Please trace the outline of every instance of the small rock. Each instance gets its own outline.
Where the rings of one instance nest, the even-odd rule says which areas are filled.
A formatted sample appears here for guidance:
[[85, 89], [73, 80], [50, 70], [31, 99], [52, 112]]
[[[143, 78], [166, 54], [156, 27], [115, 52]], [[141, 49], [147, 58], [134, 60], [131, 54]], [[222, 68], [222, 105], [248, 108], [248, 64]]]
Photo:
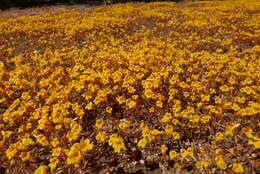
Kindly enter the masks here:
[[139, 162], [142, 164], [145, 164], [145, 162], [142, 158]]

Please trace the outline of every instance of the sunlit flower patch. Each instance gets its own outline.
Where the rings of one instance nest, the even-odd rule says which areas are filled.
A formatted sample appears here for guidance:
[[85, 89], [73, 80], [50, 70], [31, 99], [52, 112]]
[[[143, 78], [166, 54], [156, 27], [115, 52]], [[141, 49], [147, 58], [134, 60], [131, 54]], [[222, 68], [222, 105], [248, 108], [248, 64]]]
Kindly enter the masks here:
[[187, 173], [259, 173], [260, 125], [259, 57], [260, 53], [259, 20], [260, 3], [256, 0], [248, 1], [238, 0], [236, 1], [203, 1], [175, 3], [171, 2], [131, 3], [94, 7], [89, 11], [68, 10], [54, 14], [46, 13], [35, 16], [23, 16], [15, 18], [0, 17], [0, 169], [13, 174], [17, 169], [37, 174], [78, 172], [95, 173], [132, 173], [156, 170], [174, 173], [180, 172]]

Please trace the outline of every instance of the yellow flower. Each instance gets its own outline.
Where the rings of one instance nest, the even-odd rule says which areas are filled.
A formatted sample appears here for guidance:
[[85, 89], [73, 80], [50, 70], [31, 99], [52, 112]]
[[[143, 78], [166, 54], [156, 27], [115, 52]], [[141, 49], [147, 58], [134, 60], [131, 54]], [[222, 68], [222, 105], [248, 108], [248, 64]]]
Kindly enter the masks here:
[[78, 165], [81, 161], [82, 157], [83, 157], [81, 152], [80, 145], [79, 143], [75, 143], [68, 152], [67, 157], [67, 161], [65, 162], [69, 165], [73, 164], [74, 165]]
[[100, 132], [96, 135], [96, 140], [101, 142], [105, 142], [106, 138], [106, 132], [102, 131]]
[[13, 133], [13, 131], [1, 131], [2, 135], [4, 140], [9, 138]]
[[143, 148], [147, 145], [148, 141], [147, 138], [143, 138], [139, 140], [137, 146], [141, 148]]
[[177, 152], [175, 150], [171, 150], [169, 153], [170, 159], [172, 160], [176, 158], [177, 156]]
[[121, 152], [122, 149], [126, 149], [124, 142], [122, 138], [117, 136], [116, 134], [113, 134], [109, 136], [109, 142], [108, 140], [109, 145], [113, 147], [114, 148], [114, 152], [119, 152], [117, 153]]
[[226, 169], [227, 167], [227, 166], [222, 156], [223, 155], [218, 154], [220, 155], [218, 155], [215, 157], [215, 161], [217, 165], [220, 169]]
[[114, 151], [114, 152], [118, 152], [119, 153], [122, 149], [126, 149], [126, 147], [125, 147], [123, 139], [119, 138], [121, 139], [117, 138], [114, 143], [113, 145]]
[[152, 113], [155, 111], [154, 107], [150, 107], [152, 108], [149, 108], [149, 112]]
[[58, 148], [53, 149], [52, 154], [52, 156], [60, 156], [62, 149], [60, 147], [56, 147]]
[[223, 135], [221, 132], [217, 132], [215, 136], [215, 139], [218, 141], [224, 140]]
[[58, 111], [56, 110], [55, 109], [52, 113], [52, 122], [55, 123], [62, 123], [64, 119], [63, 115]]
[[62, 125], [60, 124], [56, 125], [55, 124], [55, 129], [58, 130], [60, 130], [62, 127]]
[[204, 116], [200, 117], [200, 121], [204, 124], [208, 123], [211, 118], [211, 116], [207, 115], [202, 115]]
[[132, 100], [130, 100], [127, 104], [127, 105], [129, 108], [130, 109], [137, 107], [136, 106], [136, 102]]
[[257, 149], [260, 149], [260, 139], [255, 137], [252, 138], [252, 139], [248, 141], [248, 144], [255, 145], [253, 146]]
[[229, 125], [225, 127], [225, 135], [233, 136], [233, 125]]
[[90, 143], [90, 141], [87, 137], [84, 141], [80, 142], [80, 148], [82, 152], [86, 152], [93, 149], [94, 145]]
[[196, 162], [195, 166], [197, 167], [195, 168], [207, 168], [209, 166], [209, 162], [205, 161], [199, 161], [201, 162]]
[[222, 103], [222, 99], [220, 97], [216, 97], [215, 100], [216, 104], [221, 104]]
[[34, 174], [46, 174], [47, 172], [47, 166], [46, 165], [42, 165], [38, 167], [34, 172]]
[[112, 107], [106, 107], [106, 112], [111, 113], [112, 113]]
[[253, 132], [251, 128], [242, 128], [242, 133], [244, 133], [248, 138], [252, 138], [253, 137], [252, 132]]
[[168, 149], [166, 145], [161, 145], [160, 150], [161, 148], [161, 152], [164, 156], [166, 153], [166, 152]]
[[82, 129], [81, 125], [80, 125], [76, 123], [72, 122], [70, 125], [71, 129], [70, 130], [67, 134], [67, 137], [69, 141], [71, 141], [76, 140], [79, 136], [82, 130]]
[[243, 97], [236, 96], [234, 99], [235, 102], [241, 103], [245, 103], [245, 98]]
[[172, 134], [173, 132], [173, 126], [171, 125], [166, 125], [165, 129], [165, 133], [168, 134]]
[[157, 100], [156, 102], [156, 106], [160, 108], [164, 107], [163, 106], [163, 102], [161, 100]]
[[224, 85], [220, 87], [220, 90], [223, 92], [227, 92], [231, 89], [226, 85]]
[[80, 105], [77, 103], [76, 103], [72, 105], [72, 108], [76, 115], [80, 118], [82, 118], [84, 114], [84, 112]]
[[172, 118], [172, 114], [167, 112], [168, 113], [165, 113], [164, 117], [160, 120], [164, 123], [165, 123], [171, 120]]
[[181, 123], [176, 119], [172, 119], [172, 123], [173, 125], [177, 125]]
[[176, 140], [180, 139], [180, 134], [177, 132], [173, 132], [172, 135], [173, 139]]
[[192, 147], [188, 147], [187, 150], [183, 149], [181, 149], [180, 153], [181, 151], [181, 156], [185, 158], [185, 157], [189, 156], [194, 157], [193, 152], [193, 148]]
[[219, 149], [216, 149], [214, 153], [216, 154], [214, 155], [220, 155], [222, 152], [222, 150], [218, 148]]
[[243, 173], [244, 171], [244, 169], [242, 165], [238, 163], [234, 163], [232, 166], [232, 170], [237, 173]]
[[198, 115], [193, 115], [195, 116], [191, 116], [189, 119], [190, 122], [194, 123], [198, 123], [200, 118]]
[[253, 82], [251, 78], [247, 77], [242, 83], [242, 85], [249, 85]]
[[51, 121], [49, 121], [47, 117], [42, 117], [39, 121], [38, 119], [38, 124], [37, 129], [43, 130], [48, 129], [52, 128], [51, 127], [51, 123], [52, 125]]
[[104, 123], [105, 122], [101, 119], [97, 119], [99, 120], [96, 120], [95, 127], [98, 127], [96, 128], [101, 129], [103, 127]]
[[94, 103], [90, 102], [86, 105], [85, 109], [90, 110], [94, 109], [93, 108], [93, 104]]
[[119, 122], [119, 127], [121, 130], [125, 130], [130, 127], [130, 122], [126, 120], [122, 121], [120, 124]]
[[55, 158], [51, 158], [50, 161], [49, 165], [47, 165], [53, 169], [55, 169], [57, 166], [59, 162], [59, 160], [56, 156]]
[[20, 157], [22, 160], [23, 161], [27, 161], [31, 160], [31, 157], [30, 152], [21, 152]]
[[126, 99], [125, 100], [124, 96], [118, 96], [116, 99], [119, 104], [121, 104], [125, 103]]
[[49, 144], [49, 143], [47, 139], [43, 134], [39, 134], [36, 138], [39, 143], [43, 146], [48, 146]]
[[58, 138], [54, 138], [51, 142], [51, 144], [53, 147], [57, 147], [59, 145], [59, 141]]
[[27, 148], [29, 148], [27, 147], [34, 144], [34, 142], [31, 138], [27, 137], [25, 138], [23, 138], [21, 143], [19, 143], [18, 149], [23, 150]]

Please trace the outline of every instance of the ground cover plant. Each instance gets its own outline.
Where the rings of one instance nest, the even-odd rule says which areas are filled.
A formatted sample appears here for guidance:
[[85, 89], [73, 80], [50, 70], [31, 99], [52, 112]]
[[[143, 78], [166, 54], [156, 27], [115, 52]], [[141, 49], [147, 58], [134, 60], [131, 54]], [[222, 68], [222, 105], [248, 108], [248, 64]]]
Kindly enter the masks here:
[[230, 1], [162, 2], [117, 4], [109, 6], [87, 7], [17, 17], [0, 16], [0, 173], [33, 173], [37, 174], [80, 173], [102, 174], [115, 173], [121, 174], [128, 173], [144, 174], [149, 173], [260, 173], [260, 108], [259, 101], [260, 9], [260, 2], [256, 0], [248, 1]]

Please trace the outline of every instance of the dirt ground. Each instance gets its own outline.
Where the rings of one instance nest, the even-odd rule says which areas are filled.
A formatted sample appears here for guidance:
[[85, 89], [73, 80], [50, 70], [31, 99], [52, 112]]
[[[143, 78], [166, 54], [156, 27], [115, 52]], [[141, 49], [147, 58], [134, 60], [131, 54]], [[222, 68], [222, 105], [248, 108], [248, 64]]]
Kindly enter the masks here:
[[[45, 13], [51, 13], [53, 14], [61, 12], [65, 10], [71, 10], [73, 9], [82, 12], [87, 12], [91, 11], [94, 7], [99, 6], [104, 6], [104, 5], [103, 1], [85, 1], [84, 4], [79, 4], [71, 5], [61, 4], [45, 6], [40, 7], [22, 8], [12, 8], [5, 10], [0, 10], [0, 17], [5, 17], [7, 18], [12, 17], [12, 18], [24, 16], [36, 16]], [[183, 1], [182, 2], [178, 2], [177, 6], [186, 8], [196, 7], [199, 5], [193, 6], [189, 2]]]

